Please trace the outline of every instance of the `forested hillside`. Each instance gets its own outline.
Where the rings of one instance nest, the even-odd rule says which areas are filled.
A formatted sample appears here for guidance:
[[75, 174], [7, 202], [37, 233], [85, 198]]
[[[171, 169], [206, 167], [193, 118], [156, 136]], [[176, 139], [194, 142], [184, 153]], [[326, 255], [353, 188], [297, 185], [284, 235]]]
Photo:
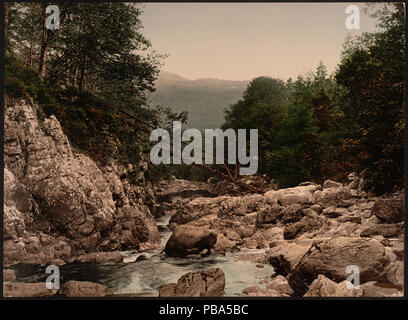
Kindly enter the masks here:
[[200, 129], [211, 128], [219, 128], [224, 120], [223, 109], [228, 106], [236, 102], [242, 95], [249, 81], [233, 81], [213, 79], [205, 79], [189, 80], [177, 75], [162, 70], [156, 83], [156, 90], [152, 95], [152, 100], [150, 104], [153, 106], [159, 105], [163, 105], [171, 107], [173, 111], [179, 113], [184, 111], [188, 112], [187, 127]]
[[242, 99], [226, 110], [226, 119], [223, 128], [259, 128], [260, 171], [269, 175], [278, 181], [280, 187], [294, 186], [305, 180], [321, 182], [327, 179], [343, 180], [349, 172], [362, 172], [367, 182], [367, 188], [381, 193], [403, 187], [405, 109], [404, 90], [405, 68], [405, 24], [403, 3], [390, 6], [383, 5], [374, 14], [379, 20], [378, 32], [363, 35], [355, 39], [349, 38], [344, 45], [344, 49], [336, 71], [330, 76], [321, 62], [315, 71], [286, 82], [267, 77], [253, 79], [244, 93]]
[[40, 105], [40, 119], [54, 114], [61, 123], [73, 146], [88, 154], [94, 159], [103, 163], [113, 158], [124, 163], [137, 163], [141, 157], [149, 152], [149, 135], [133, 126], [132, 121], [123, 111], [151, 125], [166, 125], [166, 115], [172, 119], [181, 119], [168, 108], [148, 108], [148, 100], [157, 78], [162, 57], [154, 53], [148, 40], [143, 36], [140, 18], [141, 11], [136, 4], [116, 3], [62, 3], [58, 5], [60, 12], [60, 25], [58, 29], [47, 29], [45, 25], [47, 3], [8, 3], [5, 7], [6, 20], [5, 31], [6, 46], [5, 55], [5, 92], [8, 98], [17, 98], [32, 99]]

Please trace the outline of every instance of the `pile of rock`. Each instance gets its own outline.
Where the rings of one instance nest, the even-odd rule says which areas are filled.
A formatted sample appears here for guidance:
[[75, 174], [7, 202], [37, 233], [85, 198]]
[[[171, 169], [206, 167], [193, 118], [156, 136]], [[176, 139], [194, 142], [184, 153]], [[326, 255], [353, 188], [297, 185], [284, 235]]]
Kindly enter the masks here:
[[[175, 213], [170, 222], [170, 227], [178, 231], [172, 235], [180, 240], [176, 246], [190, 248], [188, 241], [183, 244], [182, 238], [176, 236], [181, 225], [185, 228], [195, 228], [195, 234], [203, 234], [203, 242], [208, 253], [220, 253], [240, 250], [246, 248], [264, 248], [268, 261], [274, 268], [279, 283], [285, 281], [291, 289], [284, 292], [269, 288], [250, 287], [244, 292], [249, 295], [296, 296], [308, 296], [321, 295], [346, 296], [401, 295], [403, 280], [404, 224], [403, 220], [405, 204], [403, 191], [394, 194], [377, 197], [363, 191], [364, 180], [351, 173], [346, 184], [328, 180], [322, 186], [311, 182], [302, 183], [298, 187], [269, 191], [262, 194], [239, 196], [199, 197], [175, 207]], [[351, 275], [345, 271], [349, 265], [358, 266], [360, 271], [361, 290], [355, 290], [351, 293], [344, 291], [346, 278]], [[216, 235], [217, 239], [214, 245], [210, 248], [213, 241], [207, 241], [210, 234]], [[205, 248], [194, 244], [194, 254]], [[173, 239], [168, 243], [168, 247], [173, 247]]]
[[175, 283], [167, 284], [159, 288], [159, 297], [215, 297], [223, 295], [225, 286], [225, 276], [223, 271], [218, 268], [213, 268], [203, 271], [191, 272], [184, 275]]

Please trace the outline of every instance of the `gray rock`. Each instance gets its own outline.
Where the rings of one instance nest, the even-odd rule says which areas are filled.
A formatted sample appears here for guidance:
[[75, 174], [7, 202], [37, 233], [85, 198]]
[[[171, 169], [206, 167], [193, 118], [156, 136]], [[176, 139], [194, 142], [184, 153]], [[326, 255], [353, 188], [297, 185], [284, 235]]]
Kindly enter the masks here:
[[405, 206], [403, 197], [396, 197], [394, 198], [380, 199], [373, 205], [372, 212], [377, 218], [386, 223], [397, 223], [403, 221], [404, 217], [404, 210]]
[[271, 248], [267, 255], [267, 260], [274, 268], [275, 272], [279, 275], [286, 276], [291, 273], [292, 273], [295, 267], [311, 247], [312, 241], [307, 241], [296, 243], [291, 243], [287, 241], [284, 241], [279, 244], [272, 247], [273, 244], [271, 244]]
[[384, 238], [397, 237], [403, 233], [403, 224], [399, 223], [394, 223], [396, 224], [380, 224], [374, 225], [367, 227], [361, 231], [360, 236], [363, 237], [372, 237], [376, 235], [380, 235], [384, 237]]
[[360, 282], [364, 282], [381, 279], [386, 266], [389, 262], [385, 254], [385, 250], [382, 244], [378, 241], [373, 239], [360, 238], [339, 237], [318, 243], [302, 260], [297, 266], [289, 278], [289, 283], [294, 290], [296, 295], [302, 296], [308, 290], [308, 286], [321, 274], [336, 282], [340, 282], [347, 279], [349, 275], [346, 271], [347, 266], [352, 265], [359, 267], [360, 271]]
[[11, 281], [16, 280], [16, 275], [14, 271], [10, 269], [3, 269], [3, 281]]
[[289, 240], [293, 239], [302, 234], [310, 231], [318, 229], [322, 224], [319, 217], [310, 217], [306, 216], [301, 219], [301, 220], [290, 225], [285, 227], [284, 232], [284, 239]]
[[287, 223], [299, 221], [302, 217], [303, 212], [302, 211], [302, 206], [299, 204], [292, 204], [291, 206], [285, 207], [283, 211], [282, 222]]
[[165, 249], [166, 254], [170, 256], [182, 257], [190, 254], [199, 253], [205, 249], [210, 249], [214, 246], [217, 241], [217, 236], [215, 233], [208, 231], [208, 229], [183, 225], [176, 227], [171, 236], [166, 244]]
[[256, 221], [257, 225], [259, 225], [271, 223], [276, 223], [278, 219], [280, 219], [283, 214], [283, 207], [277, 204], [273, 204], [271, 205], [265, 205], [259, 208], [259, 211], [257, 212]]
[[218, 268], [212, 268], [204, 271], [190, 272], [184, 275], [178, 280], [176, 284], [167, 284], [159, 288], [159, 297], [218, 297], [223, 295], [225, 286], [225, 276], [223, 271]]
[[13, 282], [4, 284], [3, 289], [3, 293], [5, 297], [48, 297], [56, 295], [56, 290], [47, 289], [45, 282], [33, 283], [29, 283]]
[[72, 263], [118, 263], [123, 261], [123, 255], [118, 252], [96, 252], [98, 253], [93, 253], [87, 254], [77, 257], [71, 258], [69, 262]]
[[399, 261], [394, 261], [388, 268], [386, 274], [387, 280], [391, 283], [397, 288], [401, 290], [403, 289], [404, 283], [404, 266], [403, 262]]
[[66, 297], [101, 297], [112, 296], [113, 294], [111, 289], [105, 286], [100, 284], [87, 281], [78, 281], [72, 280], [63, 284], [58, 292], [59, 295]]

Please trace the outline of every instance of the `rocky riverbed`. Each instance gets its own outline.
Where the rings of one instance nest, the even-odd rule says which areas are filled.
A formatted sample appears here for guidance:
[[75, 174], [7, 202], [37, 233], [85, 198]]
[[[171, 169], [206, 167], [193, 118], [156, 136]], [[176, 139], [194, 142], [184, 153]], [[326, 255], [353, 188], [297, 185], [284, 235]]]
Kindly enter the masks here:
[[[404, 191], [378, 197], [363, 191], [364, 180], [351, 173], [346, 182], [325, 181], [322, 185], [307, 181], [294, 188], [276, 190], [271, 185], [263, 194], [243, 194], [236, 188], [222, 184], [173, 180], [152, 186], [143, 176], [148, 164], [142, 160], [138, 167], [120, 165], [114, 162], [103, 166], [72, 148], [55, 117], [39, 120], [35, 104], [22, 101], [7, 103], [5, 123], [4, 270], [4, 292], [6, 296], [110, 296], [235, 296], [239, 295], [284, 297], [293, 296], [401, 296], [403, 287], [404, 227]], [[56, 264], [60, 269], [62, 287], [58, 290], [45, 289], [45, 267]], [[360, 287], [349, 289], [350, 266], [358, 267]], [[245, 183], [256, 183], [255, 177]]]

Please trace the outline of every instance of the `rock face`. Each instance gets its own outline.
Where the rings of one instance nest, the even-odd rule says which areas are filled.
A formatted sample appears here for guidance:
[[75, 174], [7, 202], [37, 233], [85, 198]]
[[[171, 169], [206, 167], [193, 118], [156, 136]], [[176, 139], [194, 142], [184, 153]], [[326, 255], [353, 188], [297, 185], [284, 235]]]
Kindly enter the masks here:
[[170, 256], [178, 257], [182, 257], [186, 256], [190, 254], [199, 253], [205, 249], [209, 250], [214, 246], [217, 241], [217, 235], [203, 228], [182, 225], [177, 227], [166, 244], [165, 249], [166, 254]]
[[96, 283], [85, 281], [76, 281], [72, 280], [63, 284], [58, 292], [59, 296], [70, 297], [104, 297], [114, 295], [111, 289], [103, 285]]
[[160, 288], [159, 297], [218, 297], [223, 295], [225, 286], [225, 276], [223, 270], [216, 268], [212, 268], [204, 271], [195, 272], [186, 274], [179, 279], [176, 284], [168, 284]]
[[5, 264], [11, 264], [19, 261], [48, 264], [57, 259], [65, 260], [74, 254], [125, 249], [141, 249], [158, 246], [160, 242], [159, 234], [153, 217], [146, 205], [155, 200], [150, 185], [144, 182], [139, 185], [131, 184], [128, 179], [132, 166], [122, 167], [112, 162], [110, 166], [100, 167], [90, 158], [73, 150], [58, 121], [54, 116], [41, 120], [37, 117], [38, 109], [34, 103], [22, 101], [8, 101], [6, 106], [5, 125], [5, 202], [4, 207]]

